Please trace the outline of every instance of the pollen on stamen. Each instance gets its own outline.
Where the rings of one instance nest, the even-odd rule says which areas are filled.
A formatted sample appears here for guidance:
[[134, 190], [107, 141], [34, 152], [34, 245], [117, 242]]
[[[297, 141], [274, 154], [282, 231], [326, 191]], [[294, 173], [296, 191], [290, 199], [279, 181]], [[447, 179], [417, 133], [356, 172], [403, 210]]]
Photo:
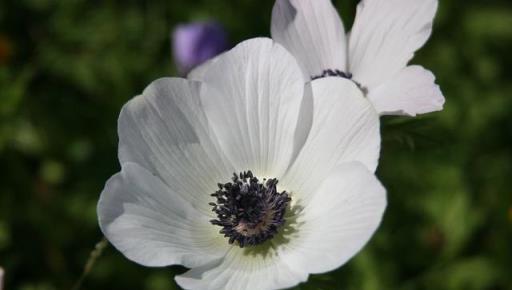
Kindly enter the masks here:
[[222, 184], [218, 183], [219, 190], [210, 195], [216, 198], [216, 202], [211, 202], [212, 210], [217, 214], [217, 218], [210, 221], [213, 225], [222, 227], [219, 232], [228, 238], [229, 244], [236, 244], [241, 247], [258, 245], [274, 237], [285, 223], [284, 215], [288, 204], [291, 200], [286, 191], [278, 192], [277, 189], [278, 179], [265, 179], [261, 182], [254, 176], [250, 170], [239, 174], [233, 174], [232, 182]]

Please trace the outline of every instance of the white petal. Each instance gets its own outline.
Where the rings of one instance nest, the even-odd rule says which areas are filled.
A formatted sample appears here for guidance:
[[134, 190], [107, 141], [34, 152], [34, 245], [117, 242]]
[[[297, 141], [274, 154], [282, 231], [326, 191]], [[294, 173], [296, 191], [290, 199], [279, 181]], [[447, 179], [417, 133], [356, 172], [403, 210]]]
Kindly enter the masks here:
[[215, 63], [223, 53], [222, 53], [196, 67], [189, 72], [186, 79], [198, 81], [203, 81], [205, 73], [206, 73], [213, 63]]
[[380, 147], [379, 116], [370, 103], [364, 98], [362, 93], [354, 83], [346, 79], [335, 77], [317, 79], [311, 83], [313, 94], [313, 105], [314, 111], [312, 127], [310, 133], [302, 150], [291, 168], [280, 184], [290, 190], [297, 192], [313, 192], [327, 175], [337, 166], [343, 162], [356, 161], [363, 163], [370, 171], [375, 171], [378, 162]]
[[307, 203], [296, 221], [297, 227], [296, 233], [289, 237], [289, 242], [282, 245], [279, 252], [280, 257], [288, 264], [311, 273], [321, 273], [335, 269], [344, 264], [359, 251], [369, 240], [380, 224], [386, 205], [386, 194], [385, 190], [377, 179], [365, 166], [357, 162], [343, 164], [336, 168], [322, 183], [313, 195], [312, 199]]
[[309, 135], [312, 126], [313, 118], [313, 93], [311, 85], [307, 84], [304, 88], [304, 96], [302, 100], [301, 108], [299, 113], [299, 117], [295, 133], [294, 148], [292, 160], [295, 160], [298, 155], [302, 149]]
[[162, 266], [174, 264], [180, 264], [190, 267], [198, 266], [210, 262], [223, 256], [227, 249], [225, 240], [209, 222], [209, 217], [194, 208], [179, 195], [174, 192], [157, 177], [135, 163], [124, 163], [121, 172], [113, 176], [107, 183], [101, 195], [98, 205], [98, 214], [100, 227], [105, 235], [112, 244], [128, 258], [140, 264], [148, 266]]
[[303, 272], [294, 272], [277, 254], [276, 250], [271, 248], [266, 251], [259, 251], [254, 249], [248, 248], [241, 249], [237, 247], [233, 247], [228, 254], [222, 261], [201, 267], [192, 269], [184, 274], [175, 278], [178, 284], [185, 289], [224, 290], [249, 290], [256, 289], [261, 290], [280, 289], [292, 287], [307, 279], [307, 273]]
[[217, 190], [217, 183], [229, 179], [234, 170], [226, 161], [215, 145], [215, 139], [209, 131], [208, 125], [199, 100], [200, 83], [180, 79], [164, 78], [154, 82], [144, 91], [143, 95], [134, 98], [124, 106], [120, 115], [118, 128], [119, 134], [119, 158], [121, 163], [128, 162], [135, 162], [161, 178], [173, 191], [181, 196], [195, 207], [211, 214], [210, 207], [204, 197]]
[[0, 267], [0, 290], [3, 290], [4, 280], [4, 271], [2, 267]]
[[406, 67], [393, 78], [379, 86], [369, 92], [368, 97], [378, 112], [382, 115], [406, 115], [413, 116], [425, 113], [442, 110], [445, 99], [438, 85], [435, 84], [435, 76], [429, 71], [420, 66], [415, 65]]
[[358, 82], [370, 89], [384, 82], [404, 68], [413, 56], [415, 51], [424, 45], [431, 33], [433, 20], [438, 4], [438, 0], [362, 0], [358, 5], [355, 21], [349, 38], [349, 70]]
[[204, 89], [201, 93], [201, 100], [204, 105], [204, 110], [219, 143], [225, 154], [238, 171], [250, 169], [259, 176], [280, 176], [289, 165], [293, 152], [295, 131], [303, 97], [304, 83], [299, 67], [294, 58], [281, 46], [269, 39], [259, 38], [243, 42], [230, 51], [220, 56], [216, 62], [211, 65], [204, 76]]
[[346, 68], [346, 43], [344, 27], [339, 15], [330, 0], [276, 0], [272, 14], [271, 32], [272, 38], [289, 50], [298, 60], [303, 70], [305, 78], [309, 79], [313, 76], [321, 75], [324, 70], [329, 69], [338, 69], [344, 71]]

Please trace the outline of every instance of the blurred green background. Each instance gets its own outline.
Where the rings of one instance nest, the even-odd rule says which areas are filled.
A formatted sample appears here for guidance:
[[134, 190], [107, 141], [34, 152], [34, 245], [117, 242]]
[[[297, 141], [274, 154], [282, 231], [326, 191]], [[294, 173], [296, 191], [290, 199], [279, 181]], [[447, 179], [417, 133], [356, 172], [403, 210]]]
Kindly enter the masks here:
[[[255, 36], [268, 36], [272, 1], [234, 0], [101, 1], [97, 0], [0, 0], [0, 264], [6, 271], [6, 290], [37, 290], [70, 289], [80, 276], [91, 251], [102, 236], [97, 224], [95, 206], [105, 181], [118, 170], [116, 122], [121, 106], [153, 80], [162, 76], [176, 75], [170, 47], [170, 31], [177, 23], [213, 18], [225, 25], [233, 43]], [[389, 204], [383, 225], [367, 247], [344, 267], [325, 275], [315, 275], [296, 289], [396, 289], [403, 290], [426, 289], [512, 289], [512, 37], [512, 2], [508, 0], [441, 0], [432, 38], [412, 62], [426, 66], [434, 72], [447, 100], [445, 110], [421, 118], [383, 117], [383, 149], [378, 175], [388, 189]], [[109, 245], [83, 283], [82, 289], [177, 289], [172, 276], [185, 270], [178, 267], [159, 269], [145, 268], [129, 261]], [[348, 28], [354, 16], [356, 2], [351, 0], [336, 0]]]

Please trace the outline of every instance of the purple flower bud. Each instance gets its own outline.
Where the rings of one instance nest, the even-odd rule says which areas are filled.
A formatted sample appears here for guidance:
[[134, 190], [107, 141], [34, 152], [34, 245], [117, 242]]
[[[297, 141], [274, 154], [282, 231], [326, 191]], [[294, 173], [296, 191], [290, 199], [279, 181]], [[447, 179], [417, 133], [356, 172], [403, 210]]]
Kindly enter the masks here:
[[191, 23], [178, 25], [174, 30], [172, 36], [174, 60], [181, 74], [185, 74], [198, 65], [214, 57], [229, 48], [228, 46], [227, 33], [221, 25], [215, 22], [195, 22]]

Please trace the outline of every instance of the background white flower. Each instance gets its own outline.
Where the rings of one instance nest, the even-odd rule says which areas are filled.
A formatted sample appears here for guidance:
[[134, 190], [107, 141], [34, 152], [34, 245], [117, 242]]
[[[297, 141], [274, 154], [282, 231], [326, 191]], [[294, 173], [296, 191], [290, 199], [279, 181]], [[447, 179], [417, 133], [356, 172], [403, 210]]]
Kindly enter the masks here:
[[4, 280], [4, 271], [2, 267], [0, 267], [0, 290], [3, 290]]
[[[254, 39], [242, 43], [218, 58], [203, 74], [204, 82], [167, 78], [155, 81], [142, 94], [125, 104], [119, 119], [119, 158], [123, 169], [107, 182], [98, 205], [99, 225], [109, 241], [129, 259], [146, 266], [183, 265], [193, 269], [175, 278], [179, 285], [187, 289], [270, 289], [287, 288], [306, 280], [309, 274], [329, 271], [342, 265], [363, 247], [378, 227], [386, 205], [385, 191], [373, 174], [377, 165], [380, 143], [378, 115], [354, 83], [340, 78], [322, 78], [306, 85], [295, 59], [282, 47], [269, 39]], [[291, 201], [270, 191], [273, 200], [257, 200], [264, 206], [273, 206], [280, 202], [288, 203], [283, 217], [266, 208], [257, 212], [266, 218], [259, 220], [255, 231], [264, 238], [264, 242], [242, 248], [237, 240], [232, 244], [228, 243], [231, 231], [226, 238], [218, 232], [236, 222], [245, 227], [247, 223], [232, 216], [224, 218], [212, 211], [212, 201], [217, 209], [222, 204], [210, 194], [227, 189], [232, 174], [250, 170], [259, 178], [278, 178], [277, 192], [285, 191]], [[211, 220], [225, 221], [229, 225], [223, 228], [213, 224]], [[274, 225], [278, 232], [269, 232]], [[253, 208], [237, 204], [246, 210]], [[226, 202], [238, 203], [234, 198]]]
[[431, 33], [433, 20], [438, 4], [437, 0], [363, 0], [358, 4], [356, 17], [351, 32], [346, 35], [342, 21], [330, 0], [277, 0], [273, 8], [271, 31], [273, 39], [287, 48], [298, 60], [306, 78], [317, 78], [325, 76], [334, 75], [350, 78], [357, 82], [380, 114], [396, 114], [413, 116], [443, 109], [444, 98], [439, 88], [434, 82], [434, 74], [418, 65], [407, 66], [415, 51], [425, 44]]

